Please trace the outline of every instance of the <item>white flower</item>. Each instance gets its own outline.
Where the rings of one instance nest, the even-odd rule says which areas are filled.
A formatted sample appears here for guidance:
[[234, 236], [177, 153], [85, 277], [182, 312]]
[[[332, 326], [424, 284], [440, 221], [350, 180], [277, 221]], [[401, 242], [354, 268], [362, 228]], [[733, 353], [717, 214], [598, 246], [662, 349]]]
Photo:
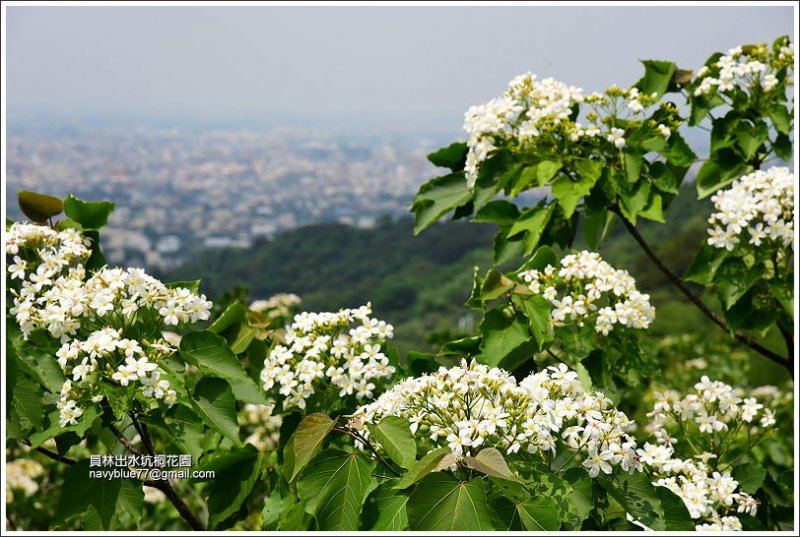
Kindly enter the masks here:
[[625, 131], [622, 129], [616, 128], [612, 128], [610, 132], [606, 137], [608, 141], [612, 143], [615, 147], [619, 148], [623, 148], [626, 144], [624, 137]]
[[608, 461], [613, 460], [614, 456], [610, 450], [606, 450], [598, 453], [597, 448], [593, 446], [588, 449], [588, 454], [582, 465], [588, 469], [589, 476], [593, 478], [598, 476], [599, 472], [601, 471], [606, 474], [612, 474], [612, 467]]

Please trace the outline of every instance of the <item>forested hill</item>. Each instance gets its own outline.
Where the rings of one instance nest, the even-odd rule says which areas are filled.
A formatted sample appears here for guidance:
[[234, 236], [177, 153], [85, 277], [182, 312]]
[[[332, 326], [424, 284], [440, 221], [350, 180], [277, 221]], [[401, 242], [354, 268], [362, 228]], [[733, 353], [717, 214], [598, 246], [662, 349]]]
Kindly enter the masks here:
[[249, 250], [216, 249], [206, 251], [164, 277], [170, 281], [202, 277], [202, 289], [209, 297], [216, 298], [237, 286], [247, 287], [251, 299], [266, 298], [278, 292], [294, 292], [302, 297], [304, 310], [324, 311], [361, 305], [371, 300], [377, 317], [396, 325], [400, 343], [419, 343], [420, 335], [454, 328], [459, 317], [470, 312], [462, 306], [471, 288], [472, 268], [475, 264], [485, 267], [490, 265], [493, 226], [453, 222], [438, 225], [414, 237], [412, 219], [391, 220], [386, 218], [370, 229], [358, 229], [340, 224], [321, 224], [305, 227], [282, 234], [273, 240], [256, 242]]
[[[422, 349], [431, 335], [454, 335], [463, 316], [468, 323], [471, 313], [463, 304], [470, 291], [473, 266], [478, 265], [485, 271], [492, 263], [491, 251], [494, 226], [447, 220], [414, 237], [411, 219], [391, 220], [387, 218], [371, 229], [357, 229], [339, 224], [320, 224], [301, 228], [255, 244], [248, 250], [217, 249], [206, 251], [179, 268], [162, 275], [168, 281], [202, 277], [204, 293], [215, 300], [238, 286], [248, 288], [250, 299], [266, 298], [277, 292], [294, 292], [302, 297], [304, 310], [325, 311], [372, 302], [376, 316], [396, 325], [397, 341], [403, 349]], [[655, 335], [691, 329], [706, 321], [665, 282], [662, 274], [648, 261], [622, 227], [618, 226], [599, 250], [608, 261], [631, 272], [637, 279], [642, 290], [651, 293], [659, 314], [651, 329]], [[709, 200], [697, 201], [693, 185], [687, 185], [669, 208], [668, 224], [642, 222], [640, 226], [644, 234], [668, 264], [680, 274], [687, 268], [705, 235], [705, 221], [710, 211]], [[580, 231], [574, 247], [583, 248]]]

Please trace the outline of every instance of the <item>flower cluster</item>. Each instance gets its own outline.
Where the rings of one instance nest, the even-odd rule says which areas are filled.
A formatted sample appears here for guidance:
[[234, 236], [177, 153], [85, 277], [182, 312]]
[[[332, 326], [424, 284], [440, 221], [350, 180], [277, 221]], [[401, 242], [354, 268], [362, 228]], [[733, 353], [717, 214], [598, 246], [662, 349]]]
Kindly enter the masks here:
[[39, 477], [44, 473], [44, 468], [37, 462], [33, 460], [25, 458], [20, 458], [6, 462], [6, 472], [5, 477], [6, 485], [6, 502], [10, 503], [14, 501], [14, 491], [21, 491], [25, 497], [29, 497], [38, 491], [39, 485], [35, 479]]
[[734, 512], [756, 515], [758, 500], [738, 489], [739, 483], [726, 471], [721, 472], [713, 469], [707, 462], [716, 456], [708, 452], [701, 453], [692, 458], [684, 459], [677, 457], [671, 444], [656, 444], [646, 443], [643, 448], [637, 450], [641, 463], [655, 478], [653, 485], [666, 487], [682, 499], [691, 517], [703, 523], [696, 524], [696, 530], [701, 531], [719, 530], [728, 531], [742, 530], [741, 523]]
[[283, 420], [282, 416], [273, 414], [274, 410], [274, 405], [265, 405], [245, 404], [243, 408], [238, 415], [238, 421], [240, 426], [247, 431], [248, 435], [246, 441], [254, 446], [260, 451], [273, 450], [277, 448], [280, 438], [280, 430]]
[[571, 322], [581, 326], [592, 321], [596, 332], [608, 335], [616, 324], [638, 329], [646, 329], [655, 317], [655, 311], [649, 301], [649, 295], [637, 291], [634, 280], [627, 271], [615, 269], [594, 252], [583, 251], [562, 257], [560, 270], [549, 264], [542, 272], [534, 269], [522, 272], [518, 275], [534, 293], [540, 294], [552, 304], [551, 320], [555, 326], [563, 326]]
[[304, 312], [294, 316], [292, 324], [286, 329], [285, 344], [275, 346], [265, 360], [261, 375], [262, 387], [276, 399], [282, 398], [283, 409], [294, 407], [305, 410], [309, 398], [318, 391], [333, 385], [341, 398], [353, 394], [360, 400], [371, 398], [376, 387], [375, 381], [390, 377], [396, 370], [389, 363], [389, 358], [381, 351], [381, 345], [393, 335], [393, 326], [371, 317], [371, 305], [367, 305], [356, 309], [343, 309], [337, 312], [311, 313]]
[[511, 454], [524, 450], [529, 453], [554, 452], [559, 442], [584, 455], [583, 465], [593, 477], [602, 472], [610, 475], [614, 465], [626, 471], [639, 468], [635, 455], [635, 442], [627, 434], [632, 425], [624, 413], [617, 410], [602, 393], [587, 393], [578, 381], [576, 373], [563, 364], [531, 375], [519, 382], [505, 370], [462, 360], [461, 365], [449, 369], [442, 366], [436, 373], [407, 379], [399, 383], [372, 403], [361, 407], [351, 416], [350, 425], [368, 438], [367, 423], [377, 424], [386, 416], [397, 416], [409, 421], [412, 432], [424, 450], [446, 446], [457, 456], [474, 455], [484, 447], [493, 447]]
[[793, 218], [794, 206], [795, 176], [787, 167], [774, 167], [764, 171], [760, 170], [744, 176], [733, 183], [730, 188], [718, 191], [711, 199], [717, 211], [709, 217], [708, 244], [717, 248], [724, 248], [731, 251], [740, 243], [750, 244], [756, 247], [777, 246], [793, 248], [794, 224]]
[[738, 88], [752, 91], [757, 88], [764, 92], [772, 92], [779, 83], [778, 71], [787, 67], [791, 68], [794, 63], [794, 49], [791, 43], [787, 42], [771, 54], [766, 44], [744, 47], [736, 47], [729, 50], [727, 54], [723, 55], [715, 62], [700, 69], [696, 75], [694, 96], [708, 96], [716, 92], [725, 93], [732, 91]]
[[250, 309], [265, 315], [270, 319], [281, 318], [285, 318], [292, 314], [298, 307], [301, 303], [300, 297], [292, 293], [279, 293], [265, 300], [258, 300], [254, 301], [249, 305]]
[[145, 401], [160, 401], [168, 405], [175, 403], [177, 395], [158, 363], [176, 351], [160, 337], [162, 327], [208, 319], [211, 303], [202, 295], [183, 287], [170, 287], [140, 269], [101, 268], [92, 274], [83, 267], [90, 254], [90, 243], [79, 231], [71, 229], [57, 231], [42, 225], [15, 223], [10, 227], [5, 252], [14, 256], [14, 263], [8, 267], [12, 280], [19, 280], [18, 287], [9, 289], [14, 299], [11, 310], [26, 340], [35, 330], [43, 330], [63, 342], [55, 357], [66, 377], [57, 405], [61, 427], [76, 424], [88, 405], [102, 401], [108, 384], [123, 387], [136, 384]]
[[159, 317], [161, 323], [174, 326], [183, 323], [208, 319], [211, 303], [205, 297], [182, 287], [170, 288], [141, 269], [125, 269], [105, 267], [90, 275], [83, 266], [90, 253], [88, 240], [79, 231], [68, 229], [58, 232], [46, 226], [16, 223], [11, 226], [6, 243], [6, 254], [14, 256], [14, 263], [8, 266], [11, 279], [20, 279], [20, 288], [11, 290], [15, 305], [10, 309], [26, 338], [35, 330], [43, 329], [63, 342], [75, 337], [82, 325], [107, 324], [106, 319], [119, 315], [126, 317], [129, 322], [146, 316]]
[[101, 402], [104, 396], [101, 382], [108, 382], [121, 386], [138, 385], [143, 398], [164, 402], [168, 407], [176, 402], [177, 395], [170, 383], [164, 376], [166, 372], [159, 369], [159, 362], [176, 351], [163, 340], [148, 343], [122, 337], [121, 330], [107, 327], [93, 332], [84, 340], [75, 340], [63, 344], [56, 354], [59, 363], [67, 378], [63, 386], [57, 407], [60, 412], [60, 426], [74, 425], [83, 413], [81, 402], [89, 400], [94, 403]]
[[[759, 501], [738, 489], [738, 482], [731, 477], [728, 464], [721, 459], [742, 436], [747, 445], [741, 446], [748, 451], [770, 433], [776, 425], [775, 415], [770, 406], [784, 399], [773, 386], [754, 389], [748, 394], [725, 383], [703, 376], [692, 392], [684, 395], [672, 390], [657, 395], [647, 428], [656, 439], [637, 451], [641, 462], [656, 479], [653, 484], [666, 487], [682, 498], [692, 517], [703, 522], [696, 529], [737, 530], [742, 528], [734, 512], [755, 515]], [[679, 456], [677, 451], [687, 449], [693, 454], [688, 457]]]
[[[678, 425], [684, 434], [691, 434], [700, 441], [707, 437], [711, 445], [716, 445], [712, 442], [714, 435], [723, 436], [730, 443], [739, 431], [748, 431], [752, 437], [760, 432], [763, 433], [776, 424], [773, 411], [761, 403], [756, 396], [744, 397], [742, 392], [720, 381], [712, 381], [706, 376], [702, 376], [700, 381], [694, 385], [694, 391], [683, 396], [679, 392], [672, 390], [657, 394], [653, 410], [648, 415], [651, 419], [650, 428], [661, 443], [674, 444], [677, 440], [670, 435], [669, 426]], [[761, 397], [772, 390], [767, 388], [756, 392]]]

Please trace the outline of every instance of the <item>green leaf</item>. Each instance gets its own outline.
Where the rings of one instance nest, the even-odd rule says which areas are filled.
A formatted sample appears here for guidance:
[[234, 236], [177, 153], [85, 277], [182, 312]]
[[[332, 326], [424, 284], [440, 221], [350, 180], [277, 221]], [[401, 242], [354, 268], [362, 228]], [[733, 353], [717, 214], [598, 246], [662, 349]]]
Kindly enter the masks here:
[[715, 282], [718, 293], [726, 309], [730, 309], [765, 273], [763, 265], [759, 264], [749, 268], [744, 263], [740, 258], [727, 258], [720, 266], [717, 270], [715, 276]]
[[768, 114], [777, 132], [786, 135], [790, 135], [792, 128], [792, 116], [786, 106], [777, 103], [770, 109]]
[[480, 332], [483, 336], [481, 347], [481, 354], [478, 359], [482, 363], [493, 367], [498, 365], [514, 350], [531, 340], [531, 336], [528, 331], [526, 318], [518, 313], [508, 317], [500, 310], [493, 310], [486, 313], [479, 327]]
[[23, 190], [18, 191], [18, 201], [20, 208], [24, 214], [34, 222], [45, 222], [50, 218], [62, 212], [64, 208], [62, 201], [56, 197]]
[[224, 330], [236, 324], [247, 324], [248, 320], [247, 313], [249, 309], [239, 301], [235, 301], [229, 305], [219, 317], [208, 327], [208, 331], [214, 334], [219, 334]]
[[584, 159], [574, 162], [573, 167], [579, 176], [577, 181], [573, 181], [570, 177], [563, 175], [558, 178], [553, 182], [551, 187], [552, 193], [558, 200], [564, 212], [565, 218], [569, 218], [574, 212], [579, 200], [590, 193], [591, 189], [599, 178], [602, 172], [602, 162], [594, 160]]
[[528, 320], [530, 330], [537, 342], [540, 350], [544, 344], [552, 339], [553, 334], [551, 329], [550, 320], [552, 306], [550, 302], [541, 295], [532, 295], [524, 299], [521, 297], [515, 297], [515, 304], [521, 306]]
[[752, 125], [744, 120], [738, 123], [735, 132], [736, 144], [741, 151], [742, 157], [746, 160], [751, 160], [756, 154], [762, 143], [768, 139], [768, 130], [766, 125], [762, 122]]
[[788, 135], [780, 134], [776, 136], [776, 138], [772, 145], [772, 148], [776, 155], [782, 160], [786, 162], [791, 162], [793, 157], [793, 144], [791, 139]]
[[657, 486], [655, 490], [663, 509], [665, 517], [665, 531], [684, 531], [689, 532], [694, 531], [695, 526], [686, 506], [682, 499], [665, 487]]
[[559, 509], [556, 503], [553, 499], [543, 496], [539, 496], [516, 504], [517, 512], [524, 527], [529, 531], [556, 531], [560, 529], [561, 525], [558, 515]]
[[601, 485], [629, 514], [649, 528], [656, 531], [665, 531], [664, 511], [660, 500], [656, 492], [655, 488], [644, 473], [635, 473], [633, 474], [622, 474], [610, 479], [604, 476], [596, 479]]
[[377, 507], [379, 515], [377, 520], [369, 531], [402, 531], [408, 528], [407, 504], [409, 497], [407, 494], [388, 488], [380, 496], [376, 497]]
[[546, 185], [558, 173], [562, 167], [561, 163], [556, 161], [544, 160], [534, 166], [530, 166], [523, 169], [517, 182], [511, 191], [511, 196], [516, 196], [521, 192], [527, 189], [531, 183], [535, 182], [535, 186], [541, 187]]
[[260, 476], [263, 456], [249, 444], [240, 450], [244, 452], [236, 462], [225, 467], [224, 471], [216, 471], [214, 480], [209, 481], [213, 484], [207, 502], [209, 513], [209, 529], [215, 529], [223, 522], [238, 512], [253, 489]]
[[291, 456], [287, 456], [286, 466], [284, 471], [288, 481], [292, 482], [319, 450], [322, 444], [335, 425], [335, 421], [323, 413], [313, 413], [303, 418], [299, 424], [293, 436], [293, 440], [286, 447], [285, 453], [291, 452]]
[[507, 291], [514, 287], [515, 283], [496, 269], [490, 269], [482, 283], [480, 294], [480, 300], [485, 301], [490, 301], [500, 297]]
[[414, 235], [418, 234], [452, 210], [471, 200], [472, 194], [462, 173], [456, 173], [432, 179], [421, 187], [411, 207], [411, 211], [415, 214], [415, 220]]
[[519, 478], [511, 471], [501, 453], [495, 448], [489, 447], [481, 450], [475, 457], [469, 456], [465, 457], [464, 461], [467, 466], [477, 471], [487, 475], [512, 481], [519, 481]]
[[319, 454], [303, 474], [297, 485], [298, 494], [301, 500], [306, 503], [305, 510], [315, 518], [321, 531], [358, 531], [360, 512], [372, 485], [371, 473], [375, 464], [359, 454], [330, 449]]
[[641, 62], [645, 68], [645, 74], [635, 85], [641, 92], [648, 95], [655, 93], [659, 99], [665, 92], [667, 92], [674, 75], [677, 71], [677, 67], [674, 63], [666, 61], [650, 60], [642, 60]]
[[[84, 529], [101, 529], [105, 530], [116, 529], [114, 523], [115, 516], [121, 513], [128, 513], [137, 525], [141, 517], [144, 496], [141, 482], [137, 480], [90, 478], [89, 460], [85, 459], [77, 462], [70, 468], [60, 489], [61, 493], [55, 519], [61, 522], [72, 516], [80, 515], [84, 522]], [[97, 524], [96, 528], [85, 527]]]
[[44, 414], [44, 407], [41, 388], [37, 384], [30, 380], [25, 375], [19, 374], [16, 379], [16, 383], [13, 390], [12, 406], [35, 427], [40, 428]]
[[641, 172], [643, 160], [642, 154], [638, 153], [633, 153], [628, 151], [624, 153], [624, 160], [627, 179], [629, 183], [636, 183], [641, 176]]
[[29, 340], [25, 340], [16, 322], [6, 322], [6, 336], [17, 356], [17, 367], [20, 372], [24, 373], [37, 382], [51, 393], [59, 393], [65, 380], [64, 375], [55, 358], [55, 353], [57, 349], [52, 347], [52, 340], [35, 333], [31, 335]]
[[678, 132], [672, 132], [668, 141], [666, 150], [661, 152], [667, 159], [669, 163], [675, 166], [683, 168], [689, 167], [696, 161], [698, 157], [685, 140]]
[[238, 446], [242, 445], [239, 435], [239, 426], [236, 411], [236, 405], [232, 389], [229, 383], [223, 379], [205, 377], [198, 382], [195, 388], [192, 400], [193, 407], [208, 425], [222, 434]]
[[204, 375], [221, 378], [229, 381], [237, 399], [244, 402], [263, 405], [267, 404], [266, 398], [259, 388], [246, 372], [236, 356], [226, 343], [225, 339], [208, 331], [196, 331], [184, 335], [180, 344], [180, 356], [187, 362], [199, 367]]
[[107, 224], [109, 216], [116, 206], [113, 202], [102, 201], [98, 202], [88, 202], [80, 199], [71, 194], [64, 200], [64, 210], [66, 215], [79, 224], [86, 230], [96, 230], [102, 228]]
[[555, 204], [539, 205], [523, 212], [507, 233], [507, 238], [511, 238], [520, 233], [525, 232], [524, 240], [525, 246], [523, 255], [528, 256], [535, 250], [538, 245], [542, 235], [552, 215], [555, 208]]
[[739, 488], [743, 491], [749, 494], [755, 494], [764, 482], [766, 475], [766, 471], [762, 465], [758, 463], [745, 463], [735, 467], [731, 475], [739, 484]]
[[203, 421], [198, 414], [188, 407], [181, 404], [176, 404], [166, 412], [163, 418], [163, 423], [157, 426], [167, 431], [171, 436], [177, 447], [181, 449], [183, 453], [190, 454], [195, 460], [199, 459], [203, 452], [204, 429]]
[[438, 474], [428, 476], [419, 483], [411, 494], [407, 506], [409, 526], [412, 531], [489, 531], [493, 529], [491, 516], [487, 502], [486, 493], [482, 479], [476, 478], [466, 482], [461, 482], [447, 475]]
[[413, 465], [409, 470], [401, 479], [394, 488], [399, 489], [404, 489], [409, 487], [435, 470], [443, 458], [452, 452], [447, 448], [439, 448], [429, 452]]
[[279, 489], [273, 489], [265, 500], [261, 515], [261, 531], [276, 531], [280, 520], [282, 500]]
[[463, 169], [465, 164], [468, 150], [467, 144], [462, 142], [457, 142], [426, 155], [429, 161], [436, 166], [440, 167], [449, 168], [455, 172]]
[[412, 467], [416, 461], [416, 442], [408, 424], [405, 420], [396, 416], [385, 416], [377, 425], [367, 424], [368, 429], [372, 435], [380, 444], [384, 450], [393, 461], [402, 467], [408, 469]]
[[43, 431], [32, 434], [29, 439], [32, 448], [37, 448], [44, 442], [59, 435], [69, 432], [73, 432], [82, 438], [86, 431], [93, 426], [95, 420], [101, 415], [101, 409], [97, 404], [84, 408], [84, 413], [78, 419], [76, 424], [65, 427], [59, 426], [59, 410], [52, 412], [46, 417], [49, 425]]
[[725, 249], [716, 248], [705, 243], [701, 247], [683, 278], [686, 281], [697, 283], [704, 286], [708, 286], [712, 284], [715, 278], [716, 272], [721, 264], [729, 256], [729, 251]]
[[504, 227], [512, 224], [516, 221], [520, 214], [516, 205], [506, 200], [495, 200], [488, 203], [479, 210], [473, 219], [474, 222], [493, 223], [501, 227]]
[[663, 203], [662, 196], [655, 192], [651, 192], [650, 196], [650, 200], [648, 204], [639, 214], [644, 218], [662, 223], [666, 222], [663, 211]]

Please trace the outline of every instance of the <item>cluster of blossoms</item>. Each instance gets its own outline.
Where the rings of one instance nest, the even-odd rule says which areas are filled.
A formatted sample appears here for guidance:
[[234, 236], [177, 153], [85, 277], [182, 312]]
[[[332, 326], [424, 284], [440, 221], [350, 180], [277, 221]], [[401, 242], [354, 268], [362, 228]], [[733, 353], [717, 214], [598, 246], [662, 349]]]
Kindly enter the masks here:
[[275, 399], [282, 398], [283, 410], [293, 407], [305, 409], [309, 398], [318, 391], [333, 385], [338, 391], [338, 396], [343, 397], [354, 394], [360, 400], [371, 398], [376, 387], [375, 381], [390, 377], [395, 371], [388, 358], [381, 350], [381, 345], [393, 335], [393, 326], [371, 317], [371, 306], [368, 304], [356, 309], [343, 309], [337, 312], [310, 313], [306, 312], [294, 316], [292, 324], [286, 328], [285, 344], [275, 346], [265, 360], [261, 375], [262, 387]]
[[732, 91], [737, 88], [751, 90], [758, 88], [764, 92], [769, 92], [775, 89], [779, 82], [777, 74], [780, 70], [787, 67], [791, 68], [794, 63], [794, 49], [793, 44], [787, 42], [771, 54], [766, 44], [744, 47], [736, 47], [729, 50], [727, 54], [723, 55], [714, 63], [703, 67], [697, 72], [696, 85], [694, 96], [707, 96], [717, 92], [723, 93]]
[[738, 489], [739, 483], [726, 471], [721, 472], [713, 469], [707, 462], [716, 456], [709, 452], [701, 453], [692, 458], [684, 459], [676, 456], [673, 446], [669, 443], [661, 444], [646, 443], [643, 448], [637, 450], [641, 464], [650, 471], [654, 485], [666, 487], [682, 499], [691, 517], [697, 520], [696, 527], [697, 531], [735, 531], [743, 529], [740, 520], [735, 516], [735, 512], [756, 515], [758, 500]]
[[[208, 319], [211, 304], [204, 296], [182, 287], [169, 287], [140, 269], [102, 268], [90, 274], [83, 265], [90, 256], [90, 243], [80, 232], [73, 229], [58, 231], [43, 225], [16, 223], [10, 227], [6, 244], [6, 255], [14, 257], [14, 263], [7, 267], [12, 280], [20, 280], [17, 288], [12, 287], [13, 306], [10, 310], [26, 339], [36, 330], [42, 330], [63, 343], [55, 356], [66, 377], [57, 406], [60, 412], [60, 426], [74, 425], [83, 414], [86, 405], [103, 400], [103, 385], [109, 383], [124, 387], [133, 382], [141, 386], [141, 394], [147, 399], [159, 400], [168, 405], [175, 403], [176, 393], [158, 366], [160, 360], [176, 351], [159, 336], [161, 327]], [[141, 334], [143, 325], [148, 325], [150, 334]], [[137, 337], [125, 337], [130, 333]]]
[[5, 476], [6, 486], [6, 502], [10, 503], [14, 501], [14, 491], [21, 491], [25, 497], [30, 497], [38, 491], [39, 487], [36, 479], [44, 474], [44, 468], [37, 462], [33, 460], [25, 458], [20, 458], [6, 462], [6, 472]]
[[[755, 515], [759, 501], [738, 489], [738, 483], [717, 456], [728, 452], [732, 444], [738, 441], [738, 433], [746, 431], [748, 450], [776, 426], [775, 416], [769, 405], [784, 400], [775, 387], [769, 386], [756, 389], [747, 394], [724, 383], [704, 377], [694, 386], [694, 391], [683, 396], [674, 390], [658, 394], [652, 411], [647, 415], [652, 419], [647, 429], [655, 435], [655, 443], [646, 443], [638, 452], [641, 463], [656, 477], [654, 484], [667, 487], [683, 500], [691, 516], [703, 522], [697, 526], [697, 530], [741, 530], [741, 525], [734, 512]], [[678, 437], [685, 438], [694, 454], [691, 458], [682, 458], [675, 452], [682, 447]]]
[[277, 449], [280, 438], [280, 430], [283, 420], [282, 416], [273, 414], [274, 410], [274, 405], [265, 405], [245, 404], [243, 408], [238, 415], [238, 421], [240, 426], [248, 432], [248, 436], [245, 441], [251, 444], [260, 451], [268, 451]]
[[78, 402], [89, 400], [94, 403], [102, 401], [103, 396], [100, 379], [121, 386], [138, 385], [142, 396], [170, 406], [176, 402], [177, 394], [159, 367], [159, 362], [176, 351], [163, 340], [148, 343], [122, 337], [121, 330], [107, 327], [93, 332], [84, 340], [75, 340], [63, 344], [56, 354], [58, 362], [67, 378], [63, 386], [57, 406], [60, 412], [60, 426], [74, 425], [84, 412]]
[[[478, 176], [478, 168], [494, 151], [502, 147], [524, 148], [532, 144], [543, 146], [553, 141], [558, 148], [564, 140], [575, 144], [585, 142], [594, 148], [607, 142], [612, 148], [621, 149], [626, 146], [626, 130], [616, 123], [615, 118], [643, 118], [646, 109], [658, 101], [656, 94], [644, 95], [636, 88], [623, 89], [612, 85], [605, 93], [596, 93], [586, 96], [581, 89], [550, 78], [538, 80], [535, 74], [526, 73], [513, 78], [502, 95], [482, 104], [470, 107], [465, 114], [464, 129], [468, 133], [465, 173], [468, 185], [473, 187]], [[653, 131], [667, 139], [671, 134], [670, 126], [679, 124], [677, 112], [665, 107], [664, 123], [651, 122]], [[577, 121], [579, 107], [585, 103], [595, 110], [587, 114], [588, 126]]]
[[710, 226], [708, 244], [717, 248], [724, 248], [731, 251], [740, 243], [746, 243], [758, 247], [773, 245], [792, 248], [794, 233], [794, 204], [795, 176], [787, 167], [774, 167], [764, 171], [759, 170], [738, 179], [727, 189], [718, 191], [711, 199], [716, 209], [709, 219]]
[[250, 309], [263, 314], [272, 319], [286, 318], [295, 312], [301, 303], [301, 298], [295, 294], [291, 293], [279, 293], [265, 300], [259, 300], [253, 301], [250, 305]]
[[534, 269], [522, 272], [518, 275], [534, 293], [540, 294], [552, 304], [551, 321], [556, 327], [572, 323], [582, 326], [588, 322], [593, 322], [596, 332], [608, 335], [616, 324], [638, 329], [646, 329], [655, 317], [655, 310], [649, 301], [649, 295], [637, 291], [634, 280], [627, 271], [615, 269], [594, 252], [582, 251], [577, 254], [571, 254], [562, 258], [560, 270], [549, 264], [542, 272]]
[[83, 266], [78, 265], [65, 274], [46, 281], [41, 285], [23, 281], [21, 291], [11, 291], [15, 295], [14, 305], [11, 309], [26, 338], [33, 330], [46, 329], [52, 336], [67, 341], [76, 334], [82, 326], [103, 323], [115, 316], [123, 316], [130, 321], [147, 316], [158, 317], [161, 323], [171, 326], [208, 319], [211, 305], [204, 295], [199, 295], [186, 288], [170, 288], [141, 269], [135, 268], [125, 269], [104, 267], [89, 276]]
[[462, 361], [461, 365], [449, 369], [442, 366], [436, 373], [407, 379], [399, 383], [372, 403], [361, 407], [352, 416], [349, 425], [368, 437], [367, 423], [378, 424], [385, 416], [397, 416], [408, 421], [412, 432], [424, 450], [447, 446], [457, 456], [474, 455], [484, 447], [494, 447], [510, 455], [522, 450], [530, 453], [555, 452], [558, 441], [583, 455], [583, 465], [593, 477], [602, 472], [610, 475], [615, 465], [626, 471], [640, 468], [635, 456], [635, 441], [627, 434], [634, 424], [601, 393], [587, 393], [577, 379], [577, 374], [562, 364], [531, 375], [519, 382], [506, 371], [472, 362]]

